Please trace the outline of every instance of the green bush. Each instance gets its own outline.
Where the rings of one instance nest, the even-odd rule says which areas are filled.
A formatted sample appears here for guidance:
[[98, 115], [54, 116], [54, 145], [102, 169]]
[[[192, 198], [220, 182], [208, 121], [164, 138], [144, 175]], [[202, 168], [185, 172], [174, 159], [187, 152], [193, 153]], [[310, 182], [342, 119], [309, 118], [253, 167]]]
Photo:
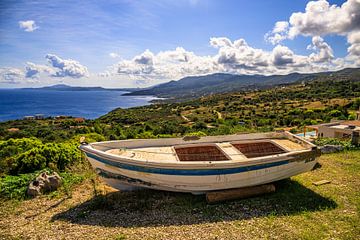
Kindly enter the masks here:
[[7, 176], [0, 178], [0, 198], [15, 199], [24, 199], [26, 195], [26, 190], [29, 183], [35, 176], [34, 172], [31, 174], [23, 174], [16, 176], [7, 175]]
[[358, 147], [351, 144], [351, 140], [347, 139], [343, 140], [344, 139], [332, 138], [319, 138], [315, 140], [315, 144], [319, 146], [330, 145], [339, 145], [344, 147], [344, 149], [348, 150], [357, 148]]
[[0, 152], [1, 156], [0, 161], [0, 174], [10, 174], [14, 175], [32, 172], [46, 168], [63, 171], [68, 166], [82, 159], [81, 153], [78, 149], [78, 144], [74, 140], [69, 142], [61, 143], [43, 143], [39, 140], [35, 138], [24, 138], [22, 139], [11, 139], [0, 143]]

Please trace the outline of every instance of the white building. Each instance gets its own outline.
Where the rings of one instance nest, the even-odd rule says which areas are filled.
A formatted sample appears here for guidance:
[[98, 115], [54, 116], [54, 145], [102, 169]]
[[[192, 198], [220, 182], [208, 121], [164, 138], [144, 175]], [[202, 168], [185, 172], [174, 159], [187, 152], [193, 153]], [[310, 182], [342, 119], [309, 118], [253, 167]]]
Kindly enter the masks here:
[[351, 138], [352, 133], [355, 132], [360, 132], [360, 120], [356, 120], [352, 121], [342, 121], [324, 124], [313, 126], [308, 127], [317, 130], [317, 137], [338, 138]]

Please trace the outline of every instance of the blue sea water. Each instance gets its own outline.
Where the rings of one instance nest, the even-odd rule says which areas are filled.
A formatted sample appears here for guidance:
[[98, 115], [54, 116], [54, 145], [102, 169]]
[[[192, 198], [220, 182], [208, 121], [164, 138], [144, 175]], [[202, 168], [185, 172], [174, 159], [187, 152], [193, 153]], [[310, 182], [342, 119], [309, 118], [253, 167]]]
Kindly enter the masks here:
[[149, 96], [121, 96], [125, 92], [117, 91], [66, 91], [44, 90], [39, 90], [33, 89], [29, 90], [21, 89], [0, 89], [0, 121], [3, 121], [17, 119], [21, 119], [25, 116], [39, 114], [43, 114], [46, 116], [51, 116], [64, 115], [78, 117], [84, 117], [88, 119], [93, 119], [105, 114], [114, 109], [119, 107], [126, 108], [151, 104], [148, 102], [156, 98], [155, 97]]

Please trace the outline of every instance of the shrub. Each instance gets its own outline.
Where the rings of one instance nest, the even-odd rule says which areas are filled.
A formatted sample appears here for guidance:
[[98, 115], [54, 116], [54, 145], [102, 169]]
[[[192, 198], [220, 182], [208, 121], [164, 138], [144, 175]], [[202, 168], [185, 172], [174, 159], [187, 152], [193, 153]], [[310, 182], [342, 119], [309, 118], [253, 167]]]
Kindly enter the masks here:
[[206, 123], [202, 121], [199, 121], [195, 123], [192, 128], [199, 130], [203, 129], [207, 129], [207, 127]]
[[[79, 142], [74, 139], [68, 142], [60, 143], [43, 143], [39, 140], [35, 138], [24, 138], [22, 139], [12, 139], [0, 142], [0, 174], [4, 175], [9, 173], [14, 175], [41, 170], [45, 168], [49, 168], [62, 171], [72, 164], [81, 160], [82, 158], [82, 154], [78, 148]], [[94, 140], [90, 137], [99, 137], [96, 135], [91, 135], [86, 140]]]
[[31, 174], [22, 174], [18, 176], [13, 176], [9, 175], [2, 178], [0, 178], [0, 198], [17, 199], [24, 199], [26, 195], [26, 190], [29, 183], [35, 176], [34, 172]]
[[347, 139], [343, 140], [344, 139], [332, 138], [319, 138], [315, 140], [315, 144], [319, 146], [330, 145], [340, 145], [344, 147], [344, 149], [348, 150], [357, 148], [357, 147], [351, 144], [351, 140]]

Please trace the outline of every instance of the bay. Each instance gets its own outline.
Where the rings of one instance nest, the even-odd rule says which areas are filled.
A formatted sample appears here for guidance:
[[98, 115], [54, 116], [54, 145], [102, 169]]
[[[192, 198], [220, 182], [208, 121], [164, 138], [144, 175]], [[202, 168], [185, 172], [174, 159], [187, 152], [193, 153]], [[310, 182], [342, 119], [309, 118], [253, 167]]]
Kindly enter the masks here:
[[0, 89], [0, 121], [5, 121], [10, 120], [21, 119], [25, 116], [40, 114], [44, 114], [45, 117], [62, 115], [78, 117], [83, 117], [89, 119], [94, 119], [103, 115], [116, 108], [127, 108], [151, 104], [149, 101], [157, 98], [150, 96], [121, 96], [126, 92], [120, 91], [62, 91], [38, 89]]

